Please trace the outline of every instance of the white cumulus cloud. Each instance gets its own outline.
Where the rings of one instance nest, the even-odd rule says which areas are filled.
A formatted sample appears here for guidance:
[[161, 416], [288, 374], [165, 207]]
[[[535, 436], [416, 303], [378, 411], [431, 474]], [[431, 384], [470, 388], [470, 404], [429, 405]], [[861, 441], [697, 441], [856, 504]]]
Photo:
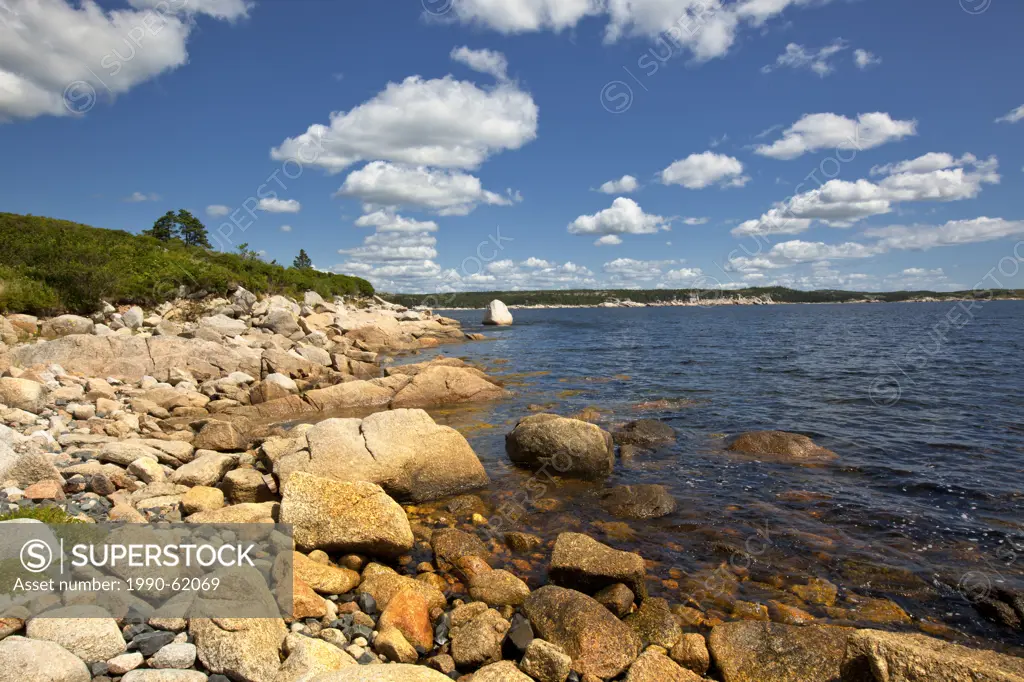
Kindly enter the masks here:
[[881, 63], [883, 60], [871, 52], [863, 49], [857, 49], [854, 53], [854, 62], [859, 69], [864, 70]]
[[432, 169], [421, 166], [416, 167], [379, 161], [375, 161], [349, 174], [338, 192], [341, 195], [359, 198], [363, 201], [378, 206], [409, 206], [433, 211], [441, 215], [467, 215], [480, 204], [510, 205], [514, 199], [483, 189], [480, 179], [465, 173]]
[[590, 235], [652, 234], [670, 227], [670, 220], [659, 215], [645, 213], [639, 205], [631, 199], [619, 196], [613, 201], [612, 206], [591, 215], [580, 215], [567, 227], [570, 234]]
[[222, 217], [228, 215], [231, 211], [230, 207], [223, 205], [210, 205], [206, 207], [206, 214], [211, 217]]
[[400, 83], [389, 83], [383, 92], [348, 111], [332, 113], [329, 125], [313, 124], [303, 134], [287, 139], [270, 152], [275, 160], [297, 159], [305, 165], [318, 166], [335, 174], [360, 161], [382, 160], [417, 165], [467, 169], [476, 168], [490, 156], [501, 151], [518, 149], [537, 137], [538, 108], [530, 95], [507, 83], [488, 89], [449, 76], [439, 79], [424, 80], [421, 76], [410, 76]]
[[862, 151], [917, 134], [917, 120], [895, 120], [888, 113], [874, 112], [859, 115], [856, 120], [832, 113], [807, 114], [783, 132], [782, 138], [772, 143], [757, 146], [755, 152], [760, 155], [783, 160], [789, 160], [820, 149], [853, 150]]
[[611, 180], [604, 183], [597, 190], [607, 194], [624, 194], [632, 192], [639, 188], [639, 183], [636, 178], [630, 175], [625, 175], [616, 180]]
[[684, 159], [675, 161], [661, 172], [661, 182], [666, 185], [676, 184], [691, 189], [700, 189], [716, 184], [726, 187], [741, 187], [749, 181], [749, 176], [743, 175], [744, 165], [734, 157], [707, 151], [699, 154], [692, 154]]
[[[204, 0], [197, 5], [179, 0], [169, 0], [155, 9], [148, 8], [156, 3], [138, 1], [131, 4], [140, 9], [127, 8], [106, 10], [92, 0], [6, 0], [0, 10], [0, 121], [49, 115], [60, 116], [86, 114], [100, 100], [110, 100], [140, 84], [188, 63], [187, 41], [195, 24], [191, 14], [203, 13], [222, 18], [234, 18], [238, 16], [225, 6], [224, 12], [214, 11], [214, 0]], [[186, 11], [190, 4], [195, 11]]]
[[301, 209], [301, 205], [299, 201], [291, 199], [285, 200], [274, 198], [265, 198], [260, 200], [257, 206], [257, 210], [273, 213], [298, 213]]

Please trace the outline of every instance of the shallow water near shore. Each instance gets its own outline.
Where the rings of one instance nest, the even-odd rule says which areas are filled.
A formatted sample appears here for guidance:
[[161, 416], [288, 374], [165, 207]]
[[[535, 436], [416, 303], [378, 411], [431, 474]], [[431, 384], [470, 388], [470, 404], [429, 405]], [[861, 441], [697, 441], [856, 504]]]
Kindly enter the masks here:
[[[462, 430], [486, 466], [493, 485], [481, 496], [496, 507], [521, 495], [531, 474], [508, 465], [503, 438], [518, 419], [540, 408], [567, 416], [594, 407], [594, 420], [606, 428], [637, 418], [660, 419], [678, 430], [678, 442], [622, 463], [605, 483], [552, 483], [526, 507], [527, 515], [502, 519], [503, 529], [534, 532], [549, 540], [564, 529], [585, 532], [618, 548], [638, 551], [648, 560], [654, 593], [728, 615], [733, 600], [784, 600], [788, 586], [823, 577], [840, 586], [838, 607], [851, 608], [860, 596], [892, 599], [916, 620], [908, 629], [921, 627], [944, 635], [939, 623], [987, 644], [1021, 652], [1021, 634], [980, 617], [969, 599], [999, 587], [1024, 588], [1024, 302], [975, 303], [970, 317], [957, 303], [689, 308], [514, 310], [513, 327], [481, 327], [481, 311], [451, 311], [468, 331], [484, 331], [490, 340], [423, 352], [395, 362], [418, 361], [443, 353], [477, 363], [516, 393], [511, 399], [483, 406], [432, 411], [437, 420]], [[810, 467], [760, 462], [724, 451], [727, 436], [756, 428], [802, 432], [841, 456], [832, 464]], [[620, 521], [604, 513], [596, 501], [605, 485], [661, 482], [678, 500], [677, 512], [655, 521]], [[835, 622], [844, 621], [819, 606], [807, 607], [813, 615]], [[944, 318], [965, 325], [945, 328]]]

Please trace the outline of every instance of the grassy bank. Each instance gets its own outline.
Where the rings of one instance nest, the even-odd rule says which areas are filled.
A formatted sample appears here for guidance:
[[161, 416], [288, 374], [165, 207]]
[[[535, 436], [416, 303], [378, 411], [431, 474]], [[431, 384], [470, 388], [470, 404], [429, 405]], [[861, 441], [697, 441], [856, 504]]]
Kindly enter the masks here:
[[224, 253], [186, 245], [178, 240], [163, 242], [154, 238], [48, 218], [0, 213], [0, 312], [20, 312], [43, 315], [65, 312], [88, 313], [96, 310], [101, 302], [153, 304], [175, 297], [182, 285], [191, 293], [227, 294], [233, 287], [240, 285], [255, 293], [298, 295], [311, 289], [324, 296], [373, 294], [373, 286], [361, 278], [319, 272], [309, 268], [287, 268], [238, 254]]
[[[759, 287], [724, 291], [679, 289], [633, 290], [629, 289], [462, 292], [430, 294], [383, 294], [388, 300], [407, 306], [426, 305], [437, 308], [484, 308], [491, 300], [498, 299], [509, 305], [557, 305], [574, 306], [597, 305], [607, 301], [630, 300], [639, 303], [658, 303], [676, 300], [687, 301], [693, 293], [704, 299], [771, 296], [773, 301], [783, 303], [840, 303], [865, 301], [898, 302], [929, 298], [954, 300], [974, 297], [975, 293], [970, 291], [956, 292], [908, 291], [884, 292], [860, 292], [837, 290], [802, 291], [779, 287]], [[984, 298], [1024, 298], [1024, 290], [1001, 290], [978, 293]]]

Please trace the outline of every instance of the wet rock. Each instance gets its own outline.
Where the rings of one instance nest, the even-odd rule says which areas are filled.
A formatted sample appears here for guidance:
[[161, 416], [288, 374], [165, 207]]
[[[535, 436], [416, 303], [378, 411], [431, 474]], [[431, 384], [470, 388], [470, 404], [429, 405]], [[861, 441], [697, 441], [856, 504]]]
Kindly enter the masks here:
[[293, 524], [296, 544], [305, 551], [317, 549], [365, 554], [373, 556], [398, 557], [412, 549], [414, 538], [404, 510], [377, 485], [363, 482], [345, 483], [298, 472], [290, 477], [283, 490], [280, 514], [281, 523]]
[[543, 469], [547, 474], [586, 478], [600, 478], [610, 474], [614, 465], [614, 450], [610, 434], [597, 426], [583, 421], [543, 413], [524, 417], [506, 437], [506, 450], [512, 463], [534, 470]]
[[451, 628], [451, 653], [458, 667], [473, 668], [502, 660], [502, 644], [511, 624], [496, 611], [489, 609], [483, 613], [475, 617], [467, 623]]
[[280, 666], [280, 650], [287, 633], [284, 623], [281, 619], [258, 619], [224, 618], [215, 619], [195, 618], [189, 623], [189, 632], [196, 644], [199, 659], [205, 668], [214, 673], [222, 673], [233, 679], [255, 682], [272, 682]]
[[621, 619], [628, 615], [632, 609], [635, 596], [632, 591], [625, 585], [621, 583], [615, 583], [598, 591], [594, 596], [596, 600]]
[[513, 321], [513, 317], [505, 304], [501, 301], [496, 299], [490, 302], [483, 317], [482, 323], [485, 325], [494, 325], [503, 326], [512, 325]]
[[729, 450], [755, 456], [770, 461], [793, 463], [816, 463], [838, 459], [836, 453], [817, 445], [808, 437], [800, 434], [778, 431], [757, 431], [744, 433], [735, 438], [728, 446]]
[[538, 682], [564, 682], [571, 671], [572, 659], [561, 647], [541, 639], [534, 639], [527, 648], [520, 664], [521, 670]]
[[71, 606], [48, 611], [45, 618], [33, 618], [27, 622], [26, 633], [29, 638], [50, 641], [59, 645], [87, 663], [106, 660], [124, 652], [126, 648], [126, 643], [115, 620], [100, 608]]
[[681, 666], [699, 675], [704, 675], [710, 667], [710, 655], [703, 635], [694, 633], [688, 633], [683, 635], [672, 648], [669, 654], [670, 658]]
[[790, 605], [774, 600], [770, 600], [767, 605], [769, 618], [774, 622], [790, 625], [806, 625], [814, 622], [816, 619], [813, 615], [795, 606]]
[[827, 606], [834, 606], [836, 601], [838, 590], [837, 586], [827, 580], [816, 578], [811, 578], [806, 585], [795, 585], [790, 587], [790, 591], [809, 603]]
[[553, 583], [591, 594], [616, 583], [624, 583], [642, 601], [646, 596], [646, 568], [642, 557], [638, 554], [616, 550], [585, 535], [577, 533], [561, 533], [556, 540], [549, 573]]
[[550, 585], [532, 592], [523, 605], [524, 610], [538, 636], [562, 648], [572, 659], [572, 670], [581, 675], [590, 674], [602, 679], [610, 679], [621, 673], [634, 661], [641, 651], [641, 641], [631, 628], [619, 620], [595, 600], [580, 592]]
[[512, 551], [522, 553], [531, 552], [538, 548], [543, 544], [543, 540], [539, 537], [532, 534], [520, 532], [510, 532], [505, 534], [504, 539], [506, 544]]
[[666, 649], [671, 649], [679, 640], [682, 634], [680, 627], [666, 600], [662, 598], [647, 598], [637, 611], [627, 616], [623, 621], [637, 633], [645, 647], [652, 644], [660, 646]]
[[636, 520], [659, 518], [670, 514], [676, 510], [676, 502], [665, 486], [653, 484], [615, 486], [602, 494], [601, 506], [612, 515], [621, 518]]
[[627, 423], [612, 434], [616, 445], [630, 445], [648, 448], [661, 444], [676, 441], [676, 431], [670, 426], [657, 420], [643, 419]]
[[82, 660], [54, 642], [34, 639], [18, 636], [10, 636], [0, 641], [0, 680], [7, 682], [89, 682], [92, 676], [86, 665]]
[[751, 621], [724, 623], [714, 627], [709, 638], [709, 648], [715, 664], [725, 682], [834, 682], [838, 680], [848, 641], [854, 629], [816, 625], [801, 627]]
[[642, 653], [631, 666], [625, 678], [625, 682], [699, 682], [702, 678], [691, 671], [681, 667], [664, 654], [654, 650], [649, 650]]
[[0, 377], [0, 404], [34, 414], [38, 414], [44, 410], [47, 402], [47, 390], [42, 384], [28, 379], [5, 377]]
[[438, 567], [447, 570], [457, 565], [460, 559], [470, 556], [477, 557], [487, 562], [490, 556], [490, 551], [477, 536], [457, 529], [437, 529], [431, 536], [430, 544]]
[[825, 609], [828, 616], [833, 619], [877, 623], [911, 623], [911, 617], [900, 606], [888, 599], [867, 598], [856, 595], [850, 595], [849, 599], [852, 604], [850, 608], [830, 607]]
[[842, 667], [842, 680], [852, 682], [870, 682], [890, 680], [902, 682], [958, 682], [980, 680], [1015, 682], [1024, 679], [1024, 659], [1003, 655], [992, 651], [972, 649], [918, 634], [901, 634], [872, 630], [859, 630], [850, 635]]

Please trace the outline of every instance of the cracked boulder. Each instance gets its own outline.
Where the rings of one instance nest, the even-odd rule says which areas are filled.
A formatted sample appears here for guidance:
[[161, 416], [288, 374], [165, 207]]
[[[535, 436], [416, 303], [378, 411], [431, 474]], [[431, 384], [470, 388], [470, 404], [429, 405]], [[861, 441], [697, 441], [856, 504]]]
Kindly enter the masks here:
[[380, 485], [390, 496], [419, 502], [449, 496], [488, 485], [489, 479], [480, 461], [464, 437], [451, 427], [437, 425], [425, 411], [418, 409], [397, 409], [373, 414], [363, 419], [330, 419], [322, 421], [305, 432], [306, 448], [281, 456], [274, 464], [274, 472], [284, 486], [295, 472], [303, 472], [338, 481], [365, 481]]

